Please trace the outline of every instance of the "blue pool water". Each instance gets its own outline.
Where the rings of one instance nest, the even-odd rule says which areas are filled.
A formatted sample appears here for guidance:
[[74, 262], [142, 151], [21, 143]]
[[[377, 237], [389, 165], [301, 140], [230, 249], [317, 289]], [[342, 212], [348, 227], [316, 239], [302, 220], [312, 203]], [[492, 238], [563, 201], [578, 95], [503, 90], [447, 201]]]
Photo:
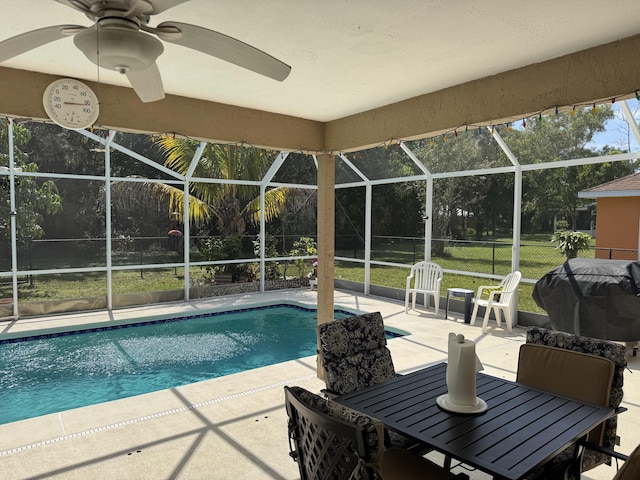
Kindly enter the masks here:
[[[93, 329], [0, 341], [0, 424], [192, 383], [316, 354], [315, 330], [317, 311], [295, 305], [271, 305], [256, 308]], [[336, 309], [335, 318], [343, 318], [353, 314]]]

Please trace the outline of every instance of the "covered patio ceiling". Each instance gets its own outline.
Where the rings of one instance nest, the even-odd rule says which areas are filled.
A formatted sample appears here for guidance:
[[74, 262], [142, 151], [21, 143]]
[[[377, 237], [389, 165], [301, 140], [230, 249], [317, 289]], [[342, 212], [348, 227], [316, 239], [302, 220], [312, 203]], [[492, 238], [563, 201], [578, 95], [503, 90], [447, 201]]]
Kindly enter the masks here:
[[[636, 58], [640, 47], [640, 3], [636, 0], [596, 1], [577, 0], [525, 2], [502, 0], [487, 2], [420, 0], [393, 2], [330, 0], [323, 2], [280, 0], [254, 2], [190, 0], [151, 17], [150, 26], [170, 20], [198, 25], [232, 36], [265, 51], [292, 66], [291, 75], [280, 83], [198, 52], [167, 43], [158, 63], [167, 95], [164, 100], [142, 104], [122, 75], [95, 67], [67, 37], [8, 60], [0, 65], [0, 113], [12, 117], [46, 119], [41, 97], [46, 86], [57, 77], [74, 77], [87, 81], [101, 99], [98, 126], [120, 130], [175, 134], [206, 141], [246, 144], [283, 150], [334, 153], [364, 149], [392, 140], [420, 138], [462, 128], [497, 123], [558, 108], [633, 96], [640, 87], [640, 64]], [[0, 0], [0, 41], [30, 30], [61, 24], [91, 25], [83, 14], [53, 0], [31, 0], [27, 2]]]

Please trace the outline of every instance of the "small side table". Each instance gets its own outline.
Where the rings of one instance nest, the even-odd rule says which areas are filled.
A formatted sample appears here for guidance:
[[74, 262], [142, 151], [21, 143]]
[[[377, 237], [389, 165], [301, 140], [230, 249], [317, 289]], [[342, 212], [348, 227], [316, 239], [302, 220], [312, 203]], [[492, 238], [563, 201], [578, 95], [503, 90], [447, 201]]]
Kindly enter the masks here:
[[459, 288], [448, 288], [447, 291], [445, 313], [445, 319], [449, 318], [448, 317], [448, 313], [449, 303], [450, 296], [464, 297], [465, 306], [464, 315], [464, 322], [468, 324], [470, 323], [471, 315], [471, 305], [474, 293], [474, 291], [469, 289]]

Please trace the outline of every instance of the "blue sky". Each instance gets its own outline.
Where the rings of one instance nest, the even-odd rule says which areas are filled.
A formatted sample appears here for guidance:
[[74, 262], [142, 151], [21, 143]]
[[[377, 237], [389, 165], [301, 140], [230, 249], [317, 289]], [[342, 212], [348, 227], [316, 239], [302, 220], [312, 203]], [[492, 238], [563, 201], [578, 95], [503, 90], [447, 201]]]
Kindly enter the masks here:
[[[632, 152], [640, 151], [640, 147], [637, 142], [634, 135], [631, 132], [620, 109], [620, 105], [618, 101], [613, 106], [616, 118], [607, 122], [607, 130], [595, 136], [592, 142], [587, 145], [590, 147], [599, 149], [607, 145], [625, 150], [629, 149]], [[640, 123], [640, 103], [635, 99], [627, 100], [628, 105], [636, 120], [636, 123]]]

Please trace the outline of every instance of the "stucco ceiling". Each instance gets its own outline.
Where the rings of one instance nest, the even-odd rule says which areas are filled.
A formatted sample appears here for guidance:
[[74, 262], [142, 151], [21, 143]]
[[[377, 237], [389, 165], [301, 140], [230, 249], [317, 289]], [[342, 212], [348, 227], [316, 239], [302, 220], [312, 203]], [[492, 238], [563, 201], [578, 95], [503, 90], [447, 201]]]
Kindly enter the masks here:
[[[292, 66], [291, 75], [282, 82], [274, 81], [209, 56], [167, 43], [158, 62], [166, 93], [319, 121], [327, 122], [463, 83], [543, 61], [640, 33], [640, 3], [636, 0], [544, 0], [534, 1], [494, 0], [490, 1], [434, 0], [261, 0], [252, 2], [233, 0], [191, 0], [152, 17], [150, 26], [169, 20], [195, 24], [232, 36], [263, 50]], [[69, 76], [103, 84], [127, 86], [127, 79], [117, 73], [99, 69], [77, 50], [71, 38], [65, 38], [4, 62], [1, 66], [62, 76]], [[30, 30], [58, 24], [90, 25], [90, 21], [81, 13], [52, 0], [0, 0], [0, 41]]]

